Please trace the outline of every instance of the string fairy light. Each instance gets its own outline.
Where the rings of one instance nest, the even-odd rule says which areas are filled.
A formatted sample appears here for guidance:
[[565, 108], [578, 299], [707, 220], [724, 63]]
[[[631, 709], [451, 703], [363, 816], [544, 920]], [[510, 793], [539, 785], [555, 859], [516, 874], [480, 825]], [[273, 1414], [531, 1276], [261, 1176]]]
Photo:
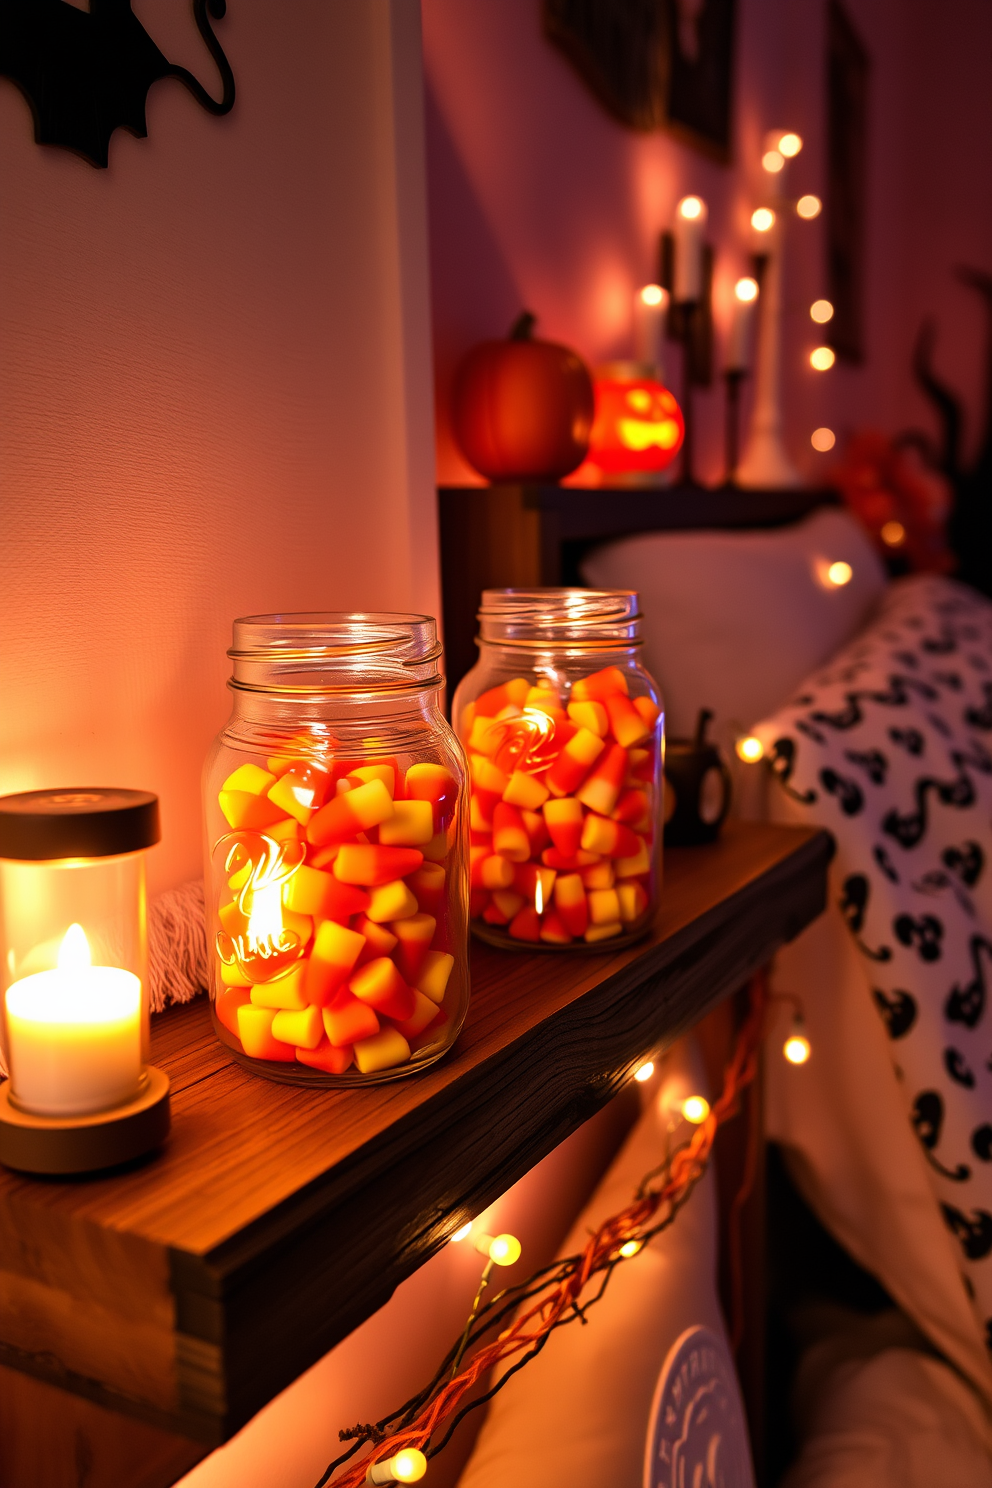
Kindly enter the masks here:
[[[506, 1236], [490, 1239], [486, 1269], [466, 1327], [425, 1388], [379, 1422], [362, 1424], [340, 1431], [339, 1438], [348, 1448], [328, 1466], [315, 1488], [321, 1488], [366, 1445], [369, 1455], [350, 1465], [335, 1480], [335, 1488], [359, 1488], [366, 1482], [415, 1481], [396, 1477], [372, 1477], [406, 1452], [418, 1453], [426, 1463], [446, 1446], [464, 1416], [487, 1403], [521, 1369], [542, 1350], [553, 1331], [585, 1318], [604, 1294], [615, 1267], [633, 1258], [653, 1237], [671, 1225], [707, 1168], [718, 1128], [740, 1110], [742, 1093], [754, 1081], [762, 1042], [768, 996], [764, 973], [757, 973], [750, 982], [750, 1006], [725, 1073], [723, 1090], [689, 1139], [667, 1154], [662, 1165], [645, 1176], [628, 1207], [602, 1222], [579, 1253], [556, 1260], [523, 1281], [505, 1288], [483, 1305], [482, 1297], [494, 1260], [491, 1247]], [[474, 1395], [475, 1387], [499, 1365], [507, 1365], [494, 1384]], [[584, 1302], [581, 1297], [595, 1277], [597, 1285]]]
[[764, 755], [764, 747], [760, 739], [753, 735], [748, 735], [737, 739], [735, 746], [735, 751], [740, 759], [747, 763], [754, 763], [760, 761]]
[[427, 1459], [419, 1449], [405, 1448], [387, 1460], [373, 1463], [368, 1470], [366, 1481], [372, 1484], [408, 1483], [417, 1481], [425, 1475], [427, 1467]]

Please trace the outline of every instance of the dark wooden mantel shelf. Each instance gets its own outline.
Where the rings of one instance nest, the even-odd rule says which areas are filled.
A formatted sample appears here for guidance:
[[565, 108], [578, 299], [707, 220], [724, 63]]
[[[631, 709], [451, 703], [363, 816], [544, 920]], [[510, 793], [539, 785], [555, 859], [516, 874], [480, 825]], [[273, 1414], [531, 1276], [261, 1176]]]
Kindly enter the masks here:
[[714, 847], [670, 852], [662, 907], [650, 938], [624, 952], [569, 956], [473, 949], [473, 999], [468, 1022], [451, 1056], [417, 1079], [352, 1093], [311, 1092], [254, 1078], [234, 1064], [212, 1034], [204, 999], [156, 1018], [153, 1056], [173, 1081], [173, 1134], [164, 1154], [123, 1174], [73, 1182], [30, 1180], [0, 1170], [0, 1363], [208, 1445], [222, 1440], [386, 1300], [397, 1284], [615, 1093], [647, 1053], [691, 1025], [817, 915], [823, 907], [832, 842], [827, 833], [767, 825], [736, 825]]

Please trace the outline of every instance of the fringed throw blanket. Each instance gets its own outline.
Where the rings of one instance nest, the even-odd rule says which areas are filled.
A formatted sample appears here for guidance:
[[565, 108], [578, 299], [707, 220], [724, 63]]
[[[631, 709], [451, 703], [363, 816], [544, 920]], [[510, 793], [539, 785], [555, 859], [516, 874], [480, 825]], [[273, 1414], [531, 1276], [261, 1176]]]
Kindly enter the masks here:
[[826, 827], [835, 835], [842, 888], [840, 908], [869, 971], [873, 999], [887, 1031], [897, 1075], [905, 1091], [909, 1117], [924, 1152], [943, 1219], [959, 1244], [964, 1283], [992, 1349], [992, 953], [992, 603], [949, 579], [921, 576], [893, 584], [872, 624], [787, 706], [757, 728], [779, 783], [813, 824]]

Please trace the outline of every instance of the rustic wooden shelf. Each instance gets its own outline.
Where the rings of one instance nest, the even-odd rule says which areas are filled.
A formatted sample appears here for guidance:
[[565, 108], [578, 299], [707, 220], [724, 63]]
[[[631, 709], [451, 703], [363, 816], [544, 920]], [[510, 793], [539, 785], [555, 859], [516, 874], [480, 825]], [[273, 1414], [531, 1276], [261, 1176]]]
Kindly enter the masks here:
[[173, 1133], [165, 1153], [122, 1174], [76, 1181], [28, 1179], [0, 1170], [0, 1363], [208, 1445], [224, 1440], [282, 1388], [386, 1301], [397, 1284], [615, 1093], [647, 1053], [694, 1023], [822, 910], [832, 841], [827, 833], [775, 826], [737, 824], [713, 847], [670, 851], [662, 907], [650, 938], [622, 952], [569, 956], [472, 949], [473, 1000], [465, 1029], [450, 1057], [416, 1079], [345, 1094], [289, 1087], [256, 1078], [234, 1064], [212, 1033], [205, 999], [155, 1019], [152, 1056], [173, 1080]]

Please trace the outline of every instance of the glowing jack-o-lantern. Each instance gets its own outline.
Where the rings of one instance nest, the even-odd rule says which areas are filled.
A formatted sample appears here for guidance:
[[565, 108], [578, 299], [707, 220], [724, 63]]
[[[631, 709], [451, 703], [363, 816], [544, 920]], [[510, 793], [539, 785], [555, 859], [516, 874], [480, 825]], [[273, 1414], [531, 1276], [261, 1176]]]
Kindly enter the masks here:
[[589, 461], [604, 473], [617, 475], [639, 472], [660, 472], [673, 462], [684, 439], [684, 418], [674, 396], [655, 378], [643, 374], [638, 364], [613, 363], [599, 369], [595, 378], [595, 418], [590, 440]]

